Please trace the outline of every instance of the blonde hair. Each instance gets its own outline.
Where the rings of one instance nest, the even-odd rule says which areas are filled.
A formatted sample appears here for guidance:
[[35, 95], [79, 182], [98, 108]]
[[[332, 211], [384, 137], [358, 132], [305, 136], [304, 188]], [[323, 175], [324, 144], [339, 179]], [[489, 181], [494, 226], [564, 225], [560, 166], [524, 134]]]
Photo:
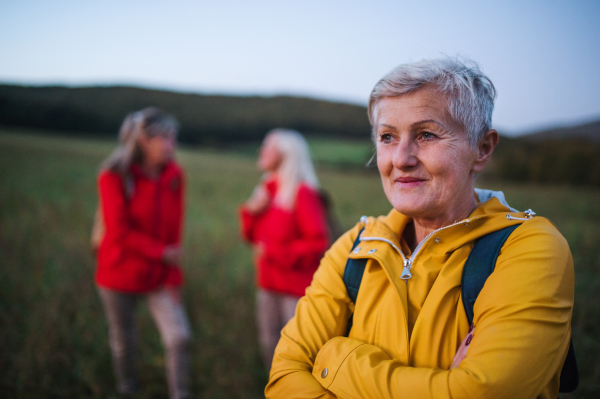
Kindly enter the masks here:
[[150, 138], [160, 135], [172, 135], [176, 136], [179, 128], [179, 124], [175, 118], [161, 110], [155, 107], [150, 107], [131, 113], [125, 118], [121, 126], [119, 134], [119, 145], [101, 165], [99, 170], [109, 170], [118, 173], [124, 177], [128, 174], [131, 163], [140, 162], [142, 158], [142, 154], [138, 146], [138, 139], [142, 133]]
[[271, 138], [282, 157], [282, 161], [277, 170], [278, 185], [279, 187], [274, 202], [281, 207], [288, 209], [293, 207], [299, 185], [302, 183], [315, 190], [319, 190], [319, 182], [315, 172], [309, 147], [304, 137], [297, 131], [286, 129], [273, 129], [266, 134], [265, 141]]

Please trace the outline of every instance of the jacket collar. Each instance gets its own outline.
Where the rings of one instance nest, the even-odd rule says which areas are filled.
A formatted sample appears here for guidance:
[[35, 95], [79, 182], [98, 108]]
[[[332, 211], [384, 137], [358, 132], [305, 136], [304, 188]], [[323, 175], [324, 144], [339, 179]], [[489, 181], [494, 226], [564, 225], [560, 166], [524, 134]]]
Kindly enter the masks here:
[[275, 176], [271, 176], [265, 181], [264, 185], [272, 200], [275, 196], [277, 192], [278, 188], [278, 182]]
[[[446, 253], [451, 252], [461, 246], [473, 241], [482, 236], [514, 224], [520, 224], [524, 220], [507, 219], [509, 214], [515, 217], [526, 218], [524, 212], [513, 212], [496, 197], [492, 197], [486, 201], [478, 205], [468, 218], [443, 228], [437, 230], [429, 237], [435, 239], [440, 244], [429, 248], [436, 253]], [[360, 237], [378, 237], [383, 238], [391, 242], [399, 248], [402, 235], [405, 227], [413, 219], [393, 209], [387, 215], [376, 218], [370, 217], [366, 219], [365, 229]]]
[[[179, 168], [174, 161], [168, 161], [165, 165], [157, 180], [159, 181], [172, 178], [179, 174]], [[141, 178], [148, 179], [147, 176], [139, 165], [135, 163], [131, 165], [130, 170], [131, 175], [135, 178]]]

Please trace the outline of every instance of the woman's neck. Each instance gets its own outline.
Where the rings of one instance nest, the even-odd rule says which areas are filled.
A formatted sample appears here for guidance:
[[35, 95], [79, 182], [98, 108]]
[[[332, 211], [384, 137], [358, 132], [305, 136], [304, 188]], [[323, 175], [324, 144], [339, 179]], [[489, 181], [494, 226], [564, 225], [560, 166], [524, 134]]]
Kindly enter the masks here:
[[146, 176], [151, 179], [154, 180], [158, 179], [164, 167], [164, 165], [157, 165], [153, 164], [141, 163], [140, 166], [141, 169]]
[[466, 201], [459, 207], [445, 215], [434, 218], [423, 218], [415, 217], [412, 222], [407, 225], [403, 233], [403, 238], [411, 249], [414, 250], [422, 240], [435, 230], [448, 226], [465, 219], [471, 214], [476, 207], [476, 202], [474, 196], [472, 200]]

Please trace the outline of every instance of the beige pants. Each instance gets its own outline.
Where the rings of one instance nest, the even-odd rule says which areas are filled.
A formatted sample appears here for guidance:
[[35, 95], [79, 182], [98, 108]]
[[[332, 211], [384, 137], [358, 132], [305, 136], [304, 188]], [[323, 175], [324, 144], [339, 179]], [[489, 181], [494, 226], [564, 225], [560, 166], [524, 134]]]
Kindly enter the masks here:
[[102, 288], [98, 289], [109, 324], [109, 344], [111, 349], [119, 393], [126, 394], [132, 394], [136, 392], [135, 363], [134, 359], [135, 345], [135, 308], [139, 299], [145, 299], [159, 331], [166, 353], [166, 368], [170, 397], [179, 399], [190, 397], [190, 359], [191, 329], [184, 309], [175, 292], [165, 289], [145, 294], [129, 294]]
[[274, 351], [280, 337], [281, 330], [294, 315], [297, 303], [300, 298], [296, 296], [281, 294], [261, 289], [258, 289], [256, 300], [256, 319], [262, 356], [266, 369], [270, 370], [273, 359]]

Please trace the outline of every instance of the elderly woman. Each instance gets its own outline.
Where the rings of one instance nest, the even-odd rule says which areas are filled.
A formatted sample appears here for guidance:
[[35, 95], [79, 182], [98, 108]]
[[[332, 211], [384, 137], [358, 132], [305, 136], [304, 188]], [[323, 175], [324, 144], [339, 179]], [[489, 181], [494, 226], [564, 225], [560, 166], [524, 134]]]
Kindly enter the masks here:
[[123, 122], [119, 135], [120, 146], [103, 162], [98, 178], [102, 223], [98, 224], [96, 282], [108, 321], [110, 347], [113, 357], [118, 393], [132, 396], [138, 391], [135, 369], [135, 348], [136, 344], [135, 317], [136, 309], [140, 301], [146, 302], [160, 333], [166, 352], [165, 360], [170, 398], [190, 398], [190, 346], [192, 334], [188, 318], [179, 292], [184, 278], [180, 267], [181, 253], [181, 239], [184, 205], [184, 174], [174, 158], [178, 124], [173, 117], [152, 106], [128, 115]]
[[297, 131], [285, 129], [274, 129], [267, 134], [261, 147], [257, 167], [265, 173], [251, 196], [240, 208], [241, 233], [244, 239], [254, 247], [257, 274], [256, 319], [262, 358], [266, 369], [270, 368], [281, 330], [294, 315], [297, 303], [309, 285], [323, 255], [329, 245], [326, 212], [319, 190], [319, 182], [315, 172], [308, 144], [303, 136]]
[[[393, 208], [387, 216], [363, 218], [359, 224], [345, 234], [327, 252], [293, 318], [282, 331], [265, 393], [270, 398], [557, 398], [559, 377], [569, 346], [574, 287], [573, 261], [567, 242], [548, 220], [531, 212], [517, 213], [496, 197], [480, 198], [474, 190], [475, 176], [485, 168], [498, 141], [498, 132], [490, 128], [495, 91], [491, 82], [475, 64], [446, 58], [399, 66], [377, 83], [370, 96], [369, 114], [384, 191]], [[473, 326], [469, 325], [461, 291], [463, 268], [477, 239], [512, 225], [519, 226], [509, 235], [496, 258], [495, 269], [480, 292], [473, 309]], [[348, 259], [366, 259], [364, 273], [354, 305], [344, 280]]]

